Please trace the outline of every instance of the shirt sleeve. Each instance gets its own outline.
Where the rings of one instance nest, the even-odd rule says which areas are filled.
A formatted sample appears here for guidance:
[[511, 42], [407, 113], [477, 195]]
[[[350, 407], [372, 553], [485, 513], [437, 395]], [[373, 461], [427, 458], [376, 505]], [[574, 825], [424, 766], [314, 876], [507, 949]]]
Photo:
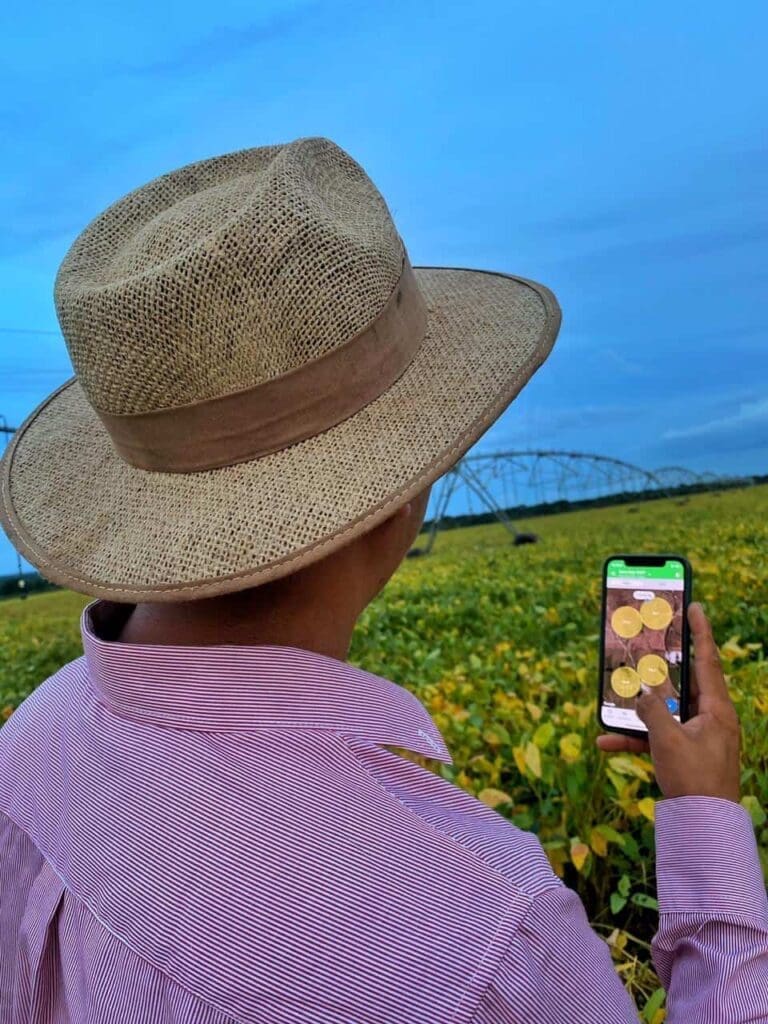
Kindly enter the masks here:
[[689, 796], [656, 802], [656, 865], [660, 920], [652, 945], [653, 964], [667, 992], [667, 1024], [738, 1023], [768, 1021], [768, 902], [751, 819], [745, 809], [733, 801], [711, 797]]
[[587, 1024], [638, 1024], [639, 1017], [635, 1006], [615, 970], [608, 945], [590, 927], [582, 902], [574, 891], [561, 884], [537, 896], [505, 954], [475, 1013], [472, 1024], [573, 1024], [577, 1022]]

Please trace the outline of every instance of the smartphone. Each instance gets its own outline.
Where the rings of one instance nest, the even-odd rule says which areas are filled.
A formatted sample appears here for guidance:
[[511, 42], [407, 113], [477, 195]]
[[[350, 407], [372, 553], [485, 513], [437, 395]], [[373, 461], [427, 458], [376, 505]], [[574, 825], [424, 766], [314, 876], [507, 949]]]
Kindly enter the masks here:
[[686, 721], [689, 715], [689, 633], [687, 611], [692, 589], [692, 569], [684, 557], [672, 554], [616, 554], [606, 559], [603, 565], [600, 661], [598, 700], [598, 719], [603, 729], [646, 738], [648, 730], [635, 711], [635, 703], [644, 683], [658, 688], [673, 715], [680, 721]]

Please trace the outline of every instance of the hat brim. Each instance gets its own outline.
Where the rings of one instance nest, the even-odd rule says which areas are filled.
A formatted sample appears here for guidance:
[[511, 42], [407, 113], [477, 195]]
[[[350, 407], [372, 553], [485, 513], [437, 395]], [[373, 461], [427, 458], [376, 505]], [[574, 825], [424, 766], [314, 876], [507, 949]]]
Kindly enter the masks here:
[[373, 527], [447, 471], [499, 417], [549, 354], [560, 326], [560, 309], [551, 291], [527, 279], [484, 271], [449, 268], [414, 268], [429, 310], [429, 327], [421, 348], [400, 378], [374, 401], [327, 431], [256, 460], [213, 470], [185, 474], [142, 471], [119, 458], [105, 429], [75, 378], [54, 392], [22, 423], [5, 455], [0, 476], [0, 520], [20, 553], [50, 581], [83, 593], [120, 602], [172, 602], [209, 597], [256, 586], [315, 562]]

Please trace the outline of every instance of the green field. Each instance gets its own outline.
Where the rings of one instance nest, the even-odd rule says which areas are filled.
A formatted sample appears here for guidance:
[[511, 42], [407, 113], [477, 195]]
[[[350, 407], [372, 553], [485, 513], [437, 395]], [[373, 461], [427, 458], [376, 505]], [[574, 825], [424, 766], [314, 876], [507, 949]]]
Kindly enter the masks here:
[[[557, 873], [581, 894], [594, 927], [610, 941], [622, 977], [649, 1021], [663, 1020], [658, 983], [650, 967], [648, 944], [656, 925], [652, 820], [656, 788], [647, 758], [603, 755], [594, 747], [600, 575], [602, 558], [616, 551], [674, 551], [688, 556], [694, 568], [694, 593], [710, 615], [743, 726], [743, 800], [755, 823], [764, 869], [768, 873], [768, 771], [766, 639], [768, 635], [768, 485], [745, 489], [558, 515], [517, 523], [540, 534], [540, 544], [514, 548], [502, 526], [479, 526], [440, 534], [431, 556], [406, 561], [381, 596], [364, 612], [355, 634], [349, 660], [413, 690], [427, 707], [451, 750], [456, 765], [446, 766], [404, 753], [482, 799], [519, 826], [537, 832]], [[78, 614], [88, 598], [62, 591], [0, 603], [0, 705], [4, 718], [48, 674], [80, 653]]]

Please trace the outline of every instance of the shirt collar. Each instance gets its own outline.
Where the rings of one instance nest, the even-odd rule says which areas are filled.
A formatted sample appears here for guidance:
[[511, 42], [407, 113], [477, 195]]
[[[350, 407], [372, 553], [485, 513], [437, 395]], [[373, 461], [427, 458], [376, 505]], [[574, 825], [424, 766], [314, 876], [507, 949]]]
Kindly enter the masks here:
[[395, 746], [448, 763], [454, 763], [441, 734], [415, 694], [397, 684], [332, 657], [294, 647], [271, 645], [232, 645], [194, 646], [129, 644], [113, 640], [134, 606], [96, 599], [83, 609], [80, 626], [89, 676], [101, 702], [117, 715], [158, 726], [201, 731], [231, 731], [260, 729], [323, 730], [353, 734], [382, 745]]

